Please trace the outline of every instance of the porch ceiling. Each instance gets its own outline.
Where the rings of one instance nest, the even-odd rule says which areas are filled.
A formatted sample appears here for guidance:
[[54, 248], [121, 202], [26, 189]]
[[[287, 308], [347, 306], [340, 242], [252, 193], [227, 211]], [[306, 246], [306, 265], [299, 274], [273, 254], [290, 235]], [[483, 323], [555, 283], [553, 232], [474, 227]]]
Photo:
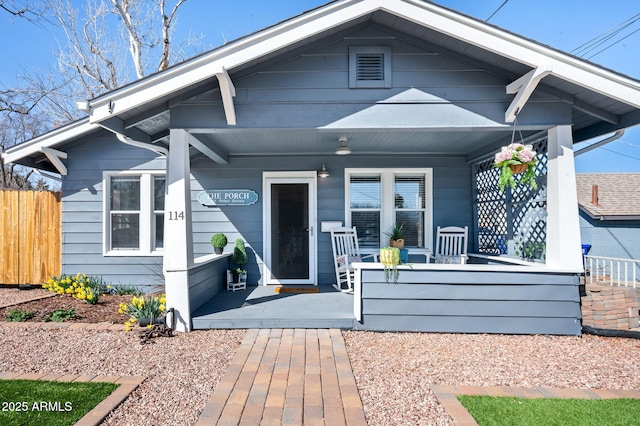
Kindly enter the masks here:
[[411, 131], [395, 129], [381, 129], [377, 131], [326, 131], [314, 129], [277, 130], [271, 129], [251, 129], [247, 130], [221, 130], [204, 133], [197, 133], [201, 141], [206, 141], [210, 147], [219, 147], [230, 155], [290, 155], [303, 154], [318, 155], [333, 154], [338, 146], [338, 137], [347, 136], [348, 144], [354, 154], [455, 154], [459, 155], [476, 151], [481, 147], [501, 144], [512, 135], [507, 131], [461, 131], [457, 130], [443, 131]]

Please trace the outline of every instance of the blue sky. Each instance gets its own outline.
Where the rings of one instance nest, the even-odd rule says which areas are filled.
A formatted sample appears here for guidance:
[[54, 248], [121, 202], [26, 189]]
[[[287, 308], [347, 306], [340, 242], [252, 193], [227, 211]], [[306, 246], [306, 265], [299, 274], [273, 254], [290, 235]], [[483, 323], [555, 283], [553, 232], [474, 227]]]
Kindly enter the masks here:
[[[567, 52], [571, 52], [581, 45], [640, 13], [640, 2], [633, 0], [510, 0], [489, 20], [492, 24]], [[213, 47], [261, 29], [326, 3], [324, 0], [189, 0], [181, 7], [176, 29], [176, 41], [190, 31], [195, 34], [203, 34], [205, 45]], [[0, 82], [8, 86], [13, 85], [23, 69], [42, 68], [55, 65], [54, 50], [58, 42], [64, 42], [60, 35], [49, 29], [36, 27], [24, 21], [13, 19], [7, 14], [0, 14], [0, 36], [3, 42], [0, 46]], [[640, 172], [640, 126], [626, 131], [622, 139], [577, 157], [576, 166], [578, 172]], [[602, 48], [626, 36], [626, 38], [591, 58], [593, 62], [640, 80], [640, 19]], [[487, 19], [503, 4], [505, 0], [435, 0], [436, 3], [482, 20]], [[84, 4], [82, 0], [71, 0], [75, 4]]]

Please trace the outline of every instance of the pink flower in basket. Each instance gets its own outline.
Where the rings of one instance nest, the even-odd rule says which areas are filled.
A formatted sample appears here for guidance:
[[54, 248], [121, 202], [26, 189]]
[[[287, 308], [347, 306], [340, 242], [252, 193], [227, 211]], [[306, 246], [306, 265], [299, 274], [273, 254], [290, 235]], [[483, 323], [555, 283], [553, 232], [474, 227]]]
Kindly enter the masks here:
[[495, 155], [494, 162], [494, 167], [500, 168], [499, 189], [504, 192], [505, 185], [515, 189], [516, 182], [512, 166], [527, 165], [526, 171], [520, 180], [521, 183], [528, 183], [534, 189], [538, 188], [535, 177], [536, 152], [533, 149], [532, 145], [525, 145], [518, 143], [512, 143], [504, 147]]

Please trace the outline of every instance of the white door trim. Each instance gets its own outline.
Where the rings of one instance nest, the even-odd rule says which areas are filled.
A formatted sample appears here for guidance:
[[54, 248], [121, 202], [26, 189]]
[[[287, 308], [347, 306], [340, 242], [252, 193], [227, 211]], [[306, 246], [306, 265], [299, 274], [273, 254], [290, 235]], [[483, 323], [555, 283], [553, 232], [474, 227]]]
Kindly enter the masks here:
[[[263, 285], [276, 284], [305, 284], [318, 285], [317, 274], [317, 171], [296, 171], [294, 172], [263, 172], [263, 251], [264, 257], [262, 279]], [[272, 277], [270, 268], [271, 262], [271, 222], [269, 217], [271, 208], [271, 185], [274, 183], [303, 183], [309, 185], [309, 258], [309, 280], [282, 280]]]

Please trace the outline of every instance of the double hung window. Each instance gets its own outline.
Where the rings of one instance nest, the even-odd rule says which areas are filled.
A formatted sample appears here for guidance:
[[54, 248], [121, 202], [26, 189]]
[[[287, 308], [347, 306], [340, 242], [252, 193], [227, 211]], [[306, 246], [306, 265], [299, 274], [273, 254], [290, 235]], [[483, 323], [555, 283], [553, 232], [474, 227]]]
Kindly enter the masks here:
[[105, 189], [105, 221], [104, 240], [105, 254], [118, 255], [154, 255], [163, 248], [164, 226], [165, 178], [163, 174], [149, 172], [145, 173], [105, 173], [104, 185]]
[[427, 251], [432, 251], [432, 169], [345, 169], [346, 217], [347, 226], [355, 226], [358, 233], [359, 243], [363, 250], [367, 248], [374, 249], [388, 245], [388, 238], [385, 234], [393, 225], [402, 226], [405, 236], [405, 247]]

